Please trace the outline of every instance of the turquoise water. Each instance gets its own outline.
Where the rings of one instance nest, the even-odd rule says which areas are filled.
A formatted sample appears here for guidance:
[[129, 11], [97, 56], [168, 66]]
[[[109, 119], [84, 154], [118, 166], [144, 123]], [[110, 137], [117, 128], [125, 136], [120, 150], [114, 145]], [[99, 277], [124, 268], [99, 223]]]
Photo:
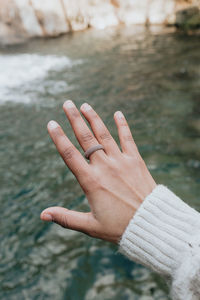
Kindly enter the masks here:
[[59, 205], [79, 210], [88, 210], [87, 202], [80, 187], [59, 156], [46, 131], [46, 125], [49, 120], [54, 119], [61, 123], [69, 137], [77, 144], [62, 110], [62, 103], [67, 99], [72, 99], [79, 106], [86, 101], [90, 103], [102, 117], [113, 135], [117, 140], [117, 133], [113, 119], [114, 110], [122, 110], [127, 118], [140, 151], [156, 181], [167, 185], [187, 202], [200, 211], [199, 193], [200, 175], [200, 81], [199, 36], [187, 36], [157, 27], [150, 30], [138, 27], [122, 27], [101, 31], [91, 30], [50, 40], [33, 40], [26, 44], [0, 49], [0, 162], [1, 176], [0, 205], [1, 209], [0, 228], [0, 300], [24, 299], [85, 300], [97, 299], [130, 300], [169, 299], [167, 286], [159, 276], [143, 267], [129, 261], [117, 252], [117, 247], [106, 242], [89, 238], [83, 234], [63, 229], [55, 224], [43, 223], [39, 217], [41, 211], [48, 206]]

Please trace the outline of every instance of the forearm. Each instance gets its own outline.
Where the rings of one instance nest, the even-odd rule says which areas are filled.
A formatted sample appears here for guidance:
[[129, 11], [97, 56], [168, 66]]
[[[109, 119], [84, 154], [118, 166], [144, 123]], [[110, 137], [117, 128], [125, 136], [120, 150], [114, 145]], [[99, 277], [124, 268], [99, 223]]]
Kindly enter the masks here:
[[158, 185], [153, 191], [145, 200], [129, 223], [120, 241], [120, 251], [131, 259], [144, 265], [167, 277], [172, 279], [172, 293], [173, 299], [200, 299], [200, 214], [185, 203], [167, 188], [162, 185]]

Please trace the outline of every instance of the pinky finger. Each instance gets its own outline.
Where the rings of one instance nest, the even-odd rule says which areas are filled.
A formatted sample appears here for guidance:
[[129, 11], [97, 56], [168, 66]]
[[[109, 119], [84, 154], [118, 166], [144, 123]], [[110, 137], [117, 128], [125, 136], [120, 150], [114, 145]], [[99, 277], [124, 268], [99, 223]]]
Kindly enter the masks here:
[[117, 111], [114, 115], [114, 119], [118, 130], [118, 132], [120, 143], [123, 153], [125, 153], [129, 155], [134, 155], [138, 154], [138, 150], [136, 145], [133, 139], [130, 129], [126, 120], [124, 116], [121, 111]]

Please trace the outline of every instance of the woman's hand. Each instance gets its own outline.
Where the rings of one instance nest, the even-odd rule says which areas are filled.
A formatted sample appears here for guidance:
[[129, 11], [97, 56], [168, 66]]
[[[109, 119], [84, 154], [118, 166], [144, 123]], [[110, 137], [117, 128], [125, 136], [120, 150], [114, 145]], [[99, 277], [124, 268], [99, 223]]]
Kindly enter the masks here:
[[89, 129], [78, 110], [72, 101], [69, 100], [64, 103], [63, 108], [70, 122], [77, 139], [84, 151], [93, 146], [99, 144], [103, 144], [104, 150], [99, 150], [90, 155], [90, 164], [85, 159], [70, 141], [63, 131], [59, 124], [54, 121], [48, 122], [48, 130], [51, 137], [64, 161], [76, 177], [84, 192], [88, 200], [91, 210], [89, 213], [78, 212], [59, 207], [51, 207], [44, 210], [41, 214], [41, 219], [47, 221], [53, 221], [67, 228], [83, 232], [91, 236], [109, 241], [114, 243], [118, 243], [129, 222], [147, 195], [150, 194], [156, 185], [144, 162], [139, 153], [125, 118], [119, 110], [113, 115], [117, 126], [122, 152], [119, 148], [117, 144], [110, 134], [103, 122], [94, 110], [87, 104], [81, 105], [81, 112], [89, 123], [93, 132]]

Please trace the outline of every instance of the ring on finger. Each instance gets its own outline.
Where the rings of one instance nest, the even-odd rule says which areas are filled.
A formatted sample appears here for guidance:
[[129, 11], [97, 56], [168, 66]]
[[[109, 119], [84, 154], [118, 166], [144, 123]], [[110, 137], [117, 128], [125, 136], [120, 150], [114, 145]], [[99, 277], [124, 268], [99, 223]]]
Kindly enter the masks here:
[[99, 144], [96, 145], [89, 148], [85, 151], [84, 155], [86, 159], [89, 159], [90, 155], [99, 150], [104, 150], [104, 149], [103, 145]]

